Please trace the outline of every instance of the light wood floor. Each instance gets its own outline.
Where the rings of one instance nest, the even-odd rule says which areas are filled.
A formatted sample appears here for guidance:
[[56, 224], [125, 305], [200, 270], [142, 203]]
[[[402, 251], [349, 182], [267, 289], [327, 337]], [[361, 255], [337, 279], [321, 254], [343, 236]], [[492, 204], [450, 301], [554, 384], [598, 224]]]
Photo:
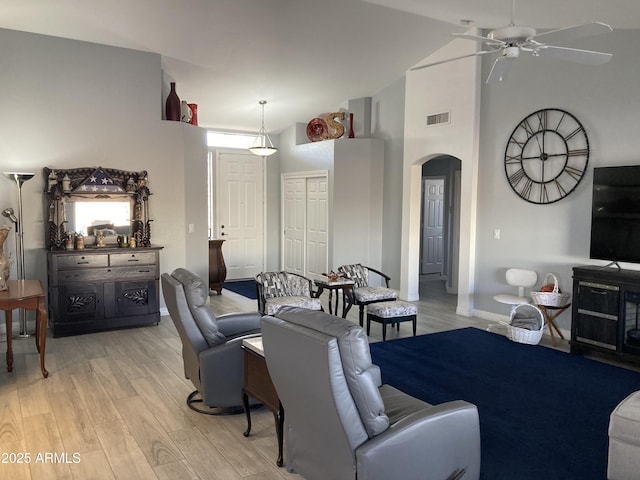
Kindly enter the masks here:
[[[159, 326], [123, 330], [47, 340], [46, 364], [51, 376], [46, 380], [42, 378], [33, 339], [14, 339], [15, 363], [14, 372], [0, 371], [0, 479], [182, 479], [257, 480], [299, 478], [274, 465], [277, 451], [273, 416], [264, 409], [254, 410], [252, 435], [246, 439], [242, 434], [246, 427], [244, 415], [215, 417], [198, 414], [187, 408], [184, 400], [194, 387], [183, 376], [180, 340], [170, 318], [164, 316]], [[422, 334], [470, 326], [486, 329], [487, 321], [454, 315], [456, 298], [445, 293], [442, 282], [425, 282], [419, 307], [418, 334]], [[225, 290], [222, 296], [212, 295], [211, 304], [216, 314], [257, 309], [255, 302]], [[389, 328], [387, 339], [411, 335], [409, 324], [403, 324], [398, 333]], [[381, 340], [381, 326], [376, 324], [372, 326], [371, 342]], [[357, 312], [353, 308], [348, 317], [357, 322]]]

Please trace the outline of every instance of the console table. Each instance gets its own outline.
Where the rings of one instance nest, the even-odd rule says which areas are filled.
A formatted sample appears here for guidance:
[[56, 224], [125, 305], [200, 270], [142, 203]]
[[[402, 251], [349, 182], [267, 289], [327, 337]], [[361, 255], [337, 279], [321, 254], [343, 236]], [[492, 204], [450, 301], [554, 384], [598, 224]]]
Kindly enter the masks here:
[[242, 340], [242, 347], [244, 351], [244, 386], [242, 392], [243, 404], [247, 420], [247, 430], [243, 433], [245, 437], [250, 436], [251, 424], [250, 408], [248, 397], [250, 396], [262, 403], [270, 411], [274, 414], [278, 447], [278, 457], [276, 463], [279, 467], [283, 466], [283, 440], [284, 410], [269, 374], [264, 355], [261, 336]]
[[48, 372], [45, 367], [45, 353], [47, 321], [47, 314], [45, 306], [45, 293], [39, 280], [10, 280], [7, 282], [8, 290], [0, 292], [0, 309], [5, 312], [6, 325], [7, 347], [6, 359], [8, 372], [13, 371], [12, 330], [12, 310], [19, 308], [36, 311], [36, 348], [40, 356], [40, 365], [43, 377], [48, 378]]

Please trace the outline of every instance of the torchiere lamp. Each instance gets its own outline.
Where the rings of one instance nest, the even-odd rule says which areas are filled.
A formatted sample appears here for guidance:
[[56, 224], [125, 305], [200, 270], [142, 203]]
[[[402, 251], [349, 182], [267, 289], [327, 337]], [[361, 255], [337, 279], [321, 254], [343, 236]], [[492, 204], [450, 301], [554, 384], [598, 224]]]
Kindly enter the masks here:
[[[24, 182], [29, 180], [34, 177], [35, 173], [13, 172], [2, 172], [6, 177], [16, 182], [18, 193], [18, 216], [16, 217], [12, 208], [7, 208], [1, 213], [8, 218], [15, 224], [17, 266], [17, 275], [19, 280], [25, 280], [24, 266], [25, 262], [24, 253], [24, 243], [22, 219], [23, 219], [22, 202], [22, 186]], [[29, 337], [27, 330], [27, 323], [24, 309], [20, 309], [20, 330], [19, 337]]]

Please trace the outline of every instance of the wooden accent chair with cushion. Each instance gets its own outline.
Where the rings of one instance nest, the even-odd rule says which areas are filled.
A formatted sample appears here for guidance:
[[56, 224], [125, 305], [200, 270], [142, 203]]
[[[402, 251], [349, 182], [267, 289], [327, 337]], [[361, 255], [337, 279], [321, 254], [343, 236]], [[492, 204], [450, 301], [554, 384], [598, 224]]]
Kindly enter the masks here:
[[[372, 268], [359, 264], [352, 264], [350, 265], [343, 265], [338, 268], [339, 272], [344, 274], [345, 277], [354, 281], [353, 295], [355, 304], [359, 306], [359, 324], [363, 327], [364, 315], [364, 307], [369, 304], [379, 302], [392, 301], [397, 299], [398, 295], [396, 291], [389, 288], [390, 277], [382, 272]], [[374, 273], [384, 282], [386, 286], [374, 286], [370, 285], [370, 273]]]
[[258, 303], [258, 309], [261, 314], [266, 315], [272, 315], [283, 306], [295, 306], [315, 310], [322, 310], [321, 302], [318, 298], [314, 298], [312, 294], [312, 284], [311, 280], [301, 275], [283, 271], [281, 272], [262, 272], [255, 277], [257, 289]]

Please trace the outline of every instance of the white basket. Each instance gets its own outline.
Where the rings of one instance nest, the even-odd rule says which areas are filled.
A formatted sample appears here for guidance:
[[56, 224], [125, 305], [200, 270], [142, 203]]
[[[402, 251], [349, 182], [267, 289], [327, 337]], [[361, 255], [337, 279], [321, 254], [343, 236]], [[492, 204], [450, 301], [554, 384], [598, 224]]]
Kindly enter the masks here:
[[[543, 314], [541, 310], [533, 305], [527, 304], [519, 305], [511, 312], [510, 319], [511, 323], [507, 325], [507, 337], [511, 340], [515, 342], [527, 344], [536, 345], [540, 342], [545, 324]], [[537, 317], [539, 328], [533, 330], [522, 328], [512, 325], [517, 315], [527, 311]], [[526, 317], [530, 319], [534, 317]]]
[[554, 285], [552, 292], [531, 292], [531, 296], [535, 304], [550, 307], [561, 307], [567, 304], [571, 294], [565, 293], [561, 293], [559, 290], [558, 279], [553, 273], [547, 273], [543, 282], [543, 285], [548, 284], [547, 279], [552, 276]]
[[[540, 341], [542, 337], [545, 324], [542, 311], [536, 306], [529, 304], [523, 304], [515, 307], [512, 311], [510, 317], [510, 323], [500, 321], [499, 323], [507, 327], [507, 338], [515, 342], [524, 344], [537, 345]], [[539, 329], [531, 330], [514, 326], [511, 324], [518, 313], [519, 313], [528, 309], [537, 317]], [[487, 330], [491, 331], [494, 325], [490, 325]]]

